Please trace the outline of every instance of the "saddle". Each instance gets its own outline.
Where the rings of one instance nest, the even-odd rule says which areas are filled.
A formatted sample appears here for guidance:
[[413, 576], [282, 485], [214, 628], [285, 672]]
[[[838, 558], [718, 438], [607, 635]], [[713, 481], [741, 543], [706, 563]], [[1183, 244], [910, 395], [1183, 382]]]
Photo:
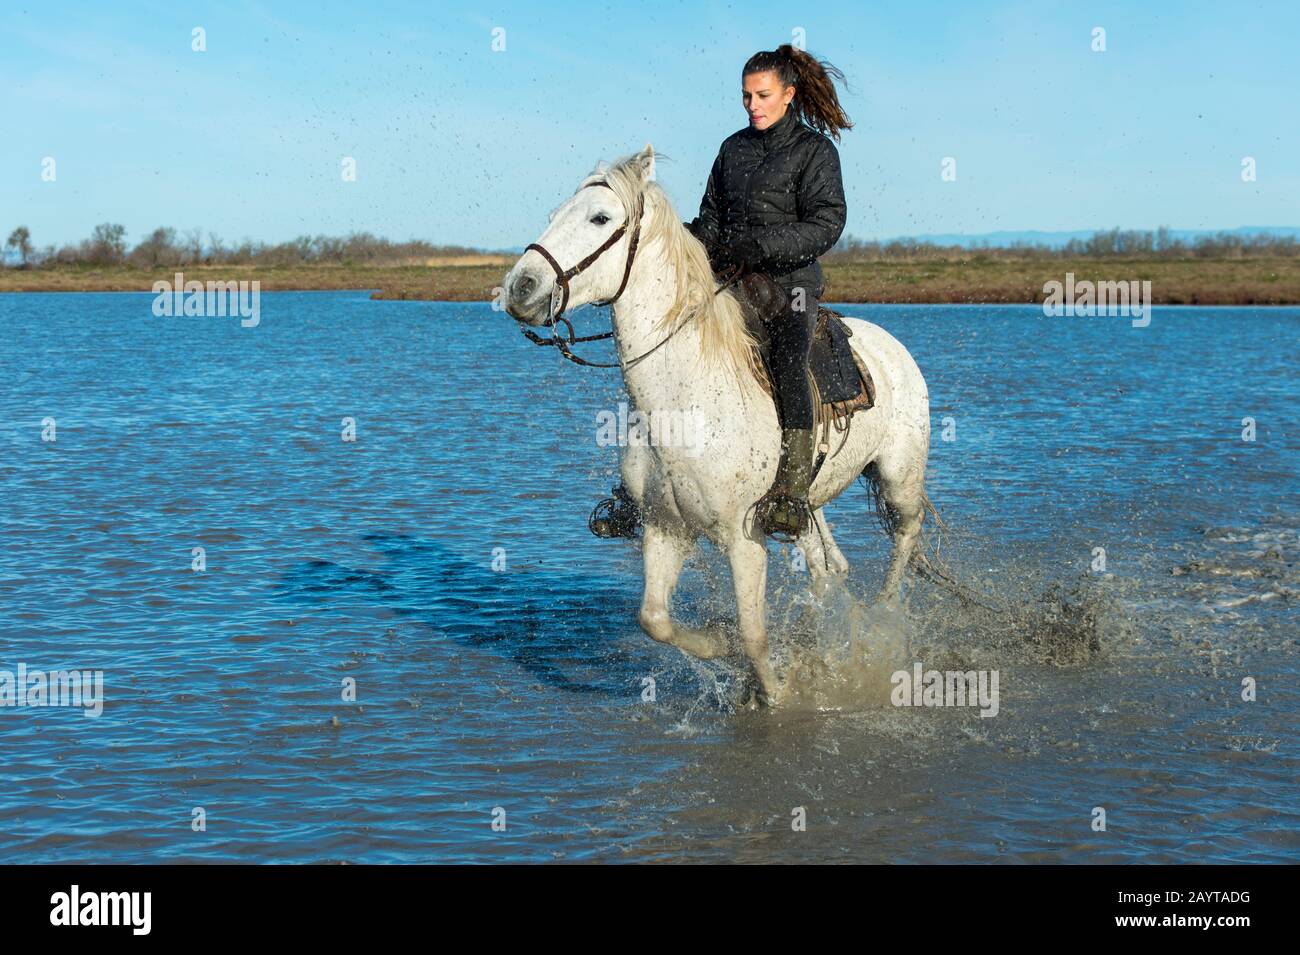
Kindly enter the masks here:
[[[859, 410], [869, 409], [875, 405], [875, 386], [870, 373], [850, 345], [851, 330], [843, 321], [843, 315], [819, 304], [814, 336], [809, 357], [809, 369], [813, 387], [818, 424], [839, 422]], [[758, 344], [766, 379], [762, 384], [766, 392], [774, 397], [771, 382], [769, 324], [788, 308], [788, 294], [765, 273], [751, 272], [738, 280], [736, 291], [748, 329]]]

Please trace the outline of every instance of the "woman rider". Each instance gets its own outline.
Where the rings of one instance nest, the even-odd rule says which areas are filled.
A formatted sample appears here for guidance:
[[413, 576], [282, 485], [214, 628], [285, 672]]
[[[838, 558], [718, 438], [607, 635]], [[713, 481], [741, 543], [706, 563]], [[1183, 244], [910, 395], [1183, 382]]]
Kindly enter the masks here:
[[[791, 538], [805, 530], [809, 518], [807, 496], [812, 474], [814, 409], [807, 362], [824, 285], [818, 257], [832, 248], [846, 225], [846, 207], [837, 148], [830, 138], [853, 126], [839, 104], [832, 78], [844, 79], [838, 69], [789, 44], [751, 56], [742, 70], [742, 94], [750, 125], [726, 138], [713, 165], [698, 216], [685, 226], [705, 245], [717, 273], [740, 267], [743, 273], [766, 273], [786, 294], [785, 308], [768, 321], [771, 372], [782, 423], [781, 459], [773, 486], [757, 504], [756, 520], [765, 534]], [[594, 513], [589, 526], [600, 537], [634, 536], [637, 519], [635, 505], [622, 487]], [[742, 281], [734, 289], [752, 302], [763, 284]]]

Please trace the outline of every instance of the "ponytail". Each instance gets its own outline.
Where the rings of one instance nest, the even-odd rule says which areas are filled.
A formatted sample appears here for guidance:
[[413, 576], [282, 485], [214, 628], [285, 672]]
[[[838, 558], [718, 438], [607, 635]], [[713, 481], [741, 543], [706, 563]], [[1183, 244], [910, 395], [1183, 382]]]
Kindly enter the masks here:
[[839, 140], [841, 131], [854, 127], [840, 104], [833, 80], [845, 81], [844, 73], [826, 61], [818, 60], [806, 51], [784, 43], [774, 51], [765, 51], [755, 54], [746, 63], [741, 75], [771, 71], [777, 74], [783, 86], [795, 86], [796, 93], [788, 108], [794, 110], [796, 118], [822, 133]]

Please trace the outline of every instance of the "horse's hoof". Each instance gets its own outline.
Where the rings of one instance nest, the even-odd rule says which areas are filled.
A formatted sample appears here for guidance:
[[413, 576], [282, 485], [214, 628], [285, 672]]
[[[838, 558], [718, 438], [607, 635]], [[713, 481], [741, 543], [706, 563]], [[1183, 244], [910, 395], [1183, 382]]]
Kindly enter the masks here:
[[724, 636], [718, 633], [679, 627], [676, 632], [675, 644], [683, 651], [699, 659], [716, 659], [728, 656], [729, 646]]
[[796, 648], [792, 662], [792, 671], [797, 674], [801, 682], [808, 682], [827, 678], [830, 674], [830, 665], [816, 652], [815, 648]]
[[777, 684], [770, 689], [759, 687], [756, 692], [755, 699], [763, 708], [774, 709], [784, 704], [788, 698], [788, 691], [784, 685]]
[[896, 590], [894, 591], [882, 591], [877, 597], [873, 605], [875, 607], [893, 611], [901, 610], [902, 604], [901, 593]]
[[737, 703], [737, 709], [744, 710], [755, 710], [759, 707], [758, 697], [759, 687], [756, 680], [751, 677], [746, 679], [741, 688], [740, 694]]

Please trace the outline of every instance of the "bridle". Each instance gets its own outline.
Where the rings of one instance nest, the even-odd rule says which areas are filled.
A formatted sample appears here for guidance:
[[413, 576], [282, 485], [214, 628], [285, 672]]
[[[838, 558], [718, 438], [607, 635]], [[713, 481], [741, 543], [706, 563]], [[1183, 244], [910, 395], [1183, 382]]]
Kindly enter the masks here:
[[[556, 259], [539, 243], [528, 244], [524, 251], [535, 250], [544, 257], [556, 274], [556, 286], [561, 292], [560, 308], [552, 310], [545, 324], [551, 325], [563, 316], [570, 295], [569, 280], [582, 272], [621, 239], [628, 229], [629, 221], [633, 223], [632, 232], [622, 280], [615, 295], [605, 302], [593, 303], [601, 306], [611, 304], [619, 298], [627, 285], [639, 241], [640, 229], [644, 203], [644, 194], [639, 194], [635, 216], [622, 224], [594, 251], [568, 270], [562, 269]], [[583, 187], [602, 186], [614, 190], [605, 180], [598, 180]]]
[[[594, 263], [626, 234], [630, 222], [632, 230], [622, 279], [615, 294], [607, 301], [591, 303], [600, 306], [610, 305], [617, 301], [627, 286], [638, 246], [644, 206], [644, 193], [638, 195], [636, 214], [621, 225], [595, 250], [569, 269], [563, 269], [551, 253], [538, 243], [530, 243], [524, 251], [536, 250], [546, 260], [555, 274], [555, 287], [560, 293], [559, 309], [555, 309], [555, 293], [552, 291], [551, 310], [543, 324], [551, 328], [552, 336], [546, 339], [520, 324], [521, 330], [534, 344], [557, 347], [564, 357], [580, 365], [606, 368], [619, 367], [630, 368], [660, 348], [681, 329], [682, 324], [678, 325], [662, 340], [646, 352], [624, 363], [620, 362], [609, 363], [591, 362], [576, 355], [569, 349], [572, 344], [613, 338], [614, 332], [610, 331], [596, 335], [577, 337], [572, 324], [563, 314], [567, 307], [570, 294], [569, 281]], [[599, 180], [587, 184], [583, 188], [598, 186], [613, 189], [605, 180]], [[557, 327], [561, 322], [567, 329], [564, 339], [558, 334]], [[738, 277], [734, 275], [714, 293], [719, 293]]]

